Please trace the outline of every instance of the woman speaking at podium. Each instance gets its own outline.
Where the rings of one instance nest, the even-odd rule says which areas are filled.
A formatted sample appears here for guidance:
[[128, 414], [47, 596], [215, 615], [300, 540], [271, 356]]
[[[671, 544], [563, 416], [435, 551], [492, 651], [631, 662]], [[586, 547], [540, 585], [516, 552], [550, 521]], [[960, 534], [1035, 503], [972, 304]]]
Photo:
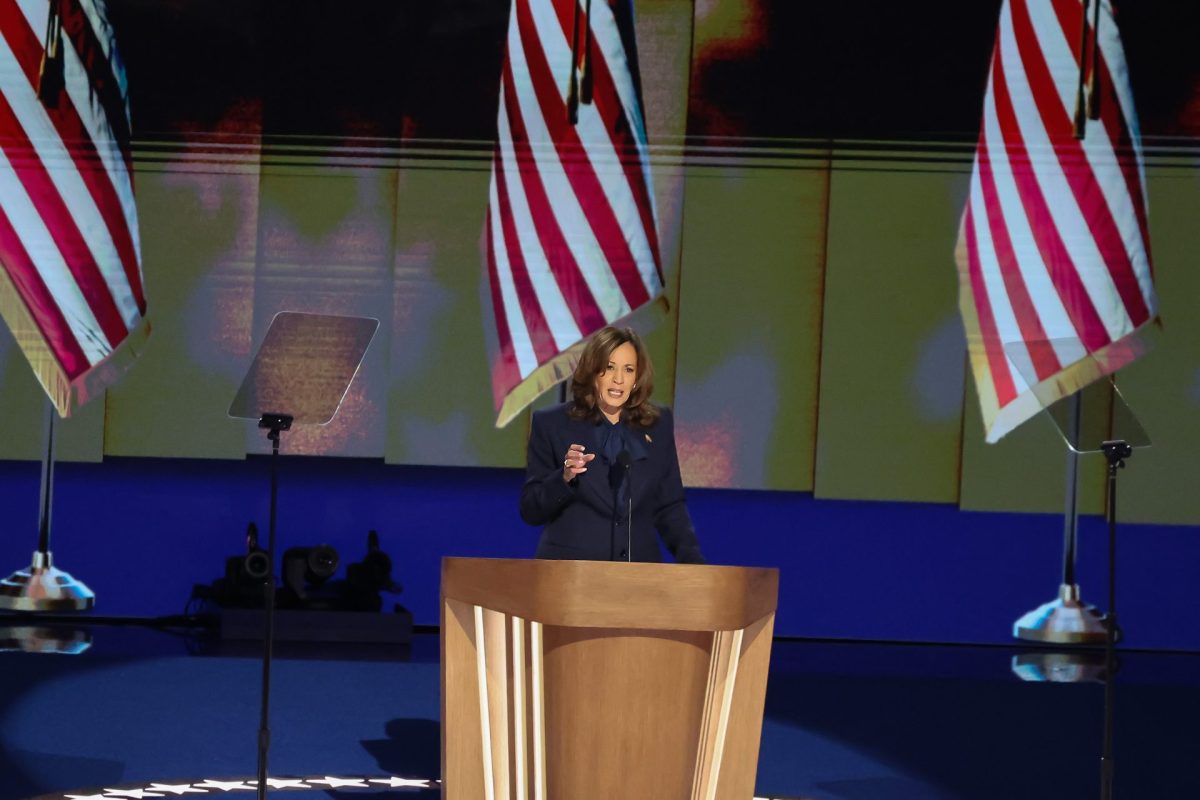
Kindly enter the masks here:
[[521, 516], [528, 524], [544, 526], [536, 553], [537, 558], [661, 562], [658, 536], [678, 562], [704, 563], [685, 502], [670, 410], [649, 403], [653, 387], [653, 367], [641, 339], [629, 328], [606, 327], [589, 336], [570, 382], [570, 401], [533, 413], [520, 506]]

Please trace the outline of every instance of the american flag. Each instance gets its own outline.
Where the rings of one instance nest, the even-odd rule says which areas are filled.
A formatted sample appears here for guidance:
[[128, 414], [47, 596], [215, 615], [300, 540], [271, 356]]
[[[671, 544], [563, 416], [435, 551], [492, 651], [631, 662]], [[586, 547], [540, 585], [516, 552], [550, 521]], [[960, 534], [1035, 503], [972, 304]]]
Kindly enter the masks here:
[[0, 311], [60, 415], [66, 416], [110, 385], [132, 361], [149, 332], [133, 188], [129, 109], [125, 76], [103, 0], [0, 0], [0, 266]]
[[486, 268], [495, 324], [492, 380], [498, 427], [506, 424], [538, 395], [570, 374], [574, 345], [592, 332], [624, 317], [661, 294], [664, 286], [652, 193], [646, 135], [629, 0], [512, 0], [500, 94], [497, 137], [486, 226]]
[[988, 440], [993, 443], [1047, 405], [1128, 364], [1144, 351], [1144, 330], [1158, 316], [1150, 258], [1145, 180], [1139, 132], [1122, 44], [1110, 0], [1006, 0], [1002, 6], [976, 157], [956, 253], [960, 278], [960, 302]]

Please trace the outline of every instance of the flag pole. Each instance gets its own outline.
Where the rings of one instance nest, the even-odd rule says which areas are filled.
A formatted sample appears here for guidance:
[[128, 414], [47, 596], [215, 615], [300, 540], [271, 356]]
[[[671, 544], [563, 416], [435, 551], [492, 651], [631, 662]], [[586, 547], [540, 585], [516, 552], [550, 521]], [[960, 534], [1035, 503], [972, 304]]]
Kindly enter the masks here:
[[55, 419], [57, 411], [47, 397], [44, 427], [46, 444], [41, 466], [39, 501], [38, 543], [30, 569], [16, 571], [0, 582], [0, 610], [39, 612], [83, 611], [94, 607], [95, 595], [87, 586], [67, 573], [54, 567], [50, 545], [51, 518], [53, 494], [55, 450]]
[[65, 87], [64, 57], [62, 47], [62, 17], [61, 0], [51, 0], [49, 7], [45, 47], [40, 65], [37, 86], [38, 98], [47, 109], [54, 109], [58, 107], [59, 97]]
[[1100, 77], [1099, 73], [1100, 63], [1100, 45], [1099, 32], [1101, 0], [1095, 0], [1091, 30], [1092, 41], [1091, 58], [1091, 67], [1087, 90], [1087, 118], [1096, 121], [1100, 119]]
[[594, 84], [591, 52], [592, 48], [591, 12], [592, 0], [586, 0], [584, 20], [585, 37], [583, 47], [583, 56], [582, 75], [580, 79], [580, 102], [584, 104], [591, 104], [593, 100], [593, 88]]
[[[1073, 122], [1074, 139], [1081, 140], [1085, 137], [1087, 113], [1087, 103], [1085, 94], [1088, 57], [1088, 6], [1089, 0], [1083, 0], [1081, 11], [1081, 25], [1079, 43], [1079, 70], [1078, 74]], [[1096, 0], [1098, 6], [1100, 0]]]
[[1078, 466], [1080, 455], [1076, 449], [1079, 445], [1082, 419], [1082, 403], [1081, 392], [1077, 391], [1069, 397], [1069, 441], [1067, 451], [1064, 532], [1063, 575], [1057, 598], [1025, 614], [1014, 623], [1013, 634], [1018, 639], [1057, 644], [1100, 644], [1106, 639], [1106, 629], [1102, 615], [1092, 606], [1082, 602], [1076, 576], [1078, 524]]
[[571, 125], [576, 125], [578, 121], [579, 89], [578, 74], [579, 36], [579, 11], [578, 0], [574, 4], [571, 56], [571, 61], [568, 86], [567, 108], [568, 120]]
[[[1074, 593], [1077, 600], [1078, 590], [1076, 579], [1076, 569], [1078, 526], [1078, 469], [1080, 454], [1072, 447], [1067, 447], [1066, 494], [1064, 532], [1063, 585], [1074, 587]], [[1082, 406], [1081, 392], [1077, 391], [1070, 398], [1070, 424], [1072, 443], [1078, 444], [1081, 426]]]

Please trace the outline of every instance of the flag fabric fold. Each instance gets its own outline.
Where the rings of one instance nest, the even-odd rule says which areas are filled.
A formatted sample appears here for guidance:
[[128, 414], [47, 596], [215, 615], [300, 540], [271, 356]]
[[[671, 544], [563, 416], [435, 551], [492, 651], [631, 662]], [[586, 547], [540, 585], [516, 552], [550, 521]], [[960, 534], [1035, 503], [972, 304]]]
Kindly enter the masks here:
[[485, 281], [494, 319], [491, 367], [497, 426], [504, 426], [542, 392], [569, 376], [582, 338], [661, 296], [664, 285], [629, 0], [512, 0], [505, 58], [502, 69], [497, 129], [485, 233]]
[[[1157, 301], [1152, 278], [1145, 181], [1140, 137], [1121, 39], [1110, 0], [1005, 0], [1001, 9], [976, 155], [956, 250], [960, 284], [960, 306], [988, 441], [993, 443], [1051, 403], [1128, 364], [1145, 351], [1147, 327], [1157, 319]], [[1083, 94], [1094, 118], [1087, 118], [1076, 99]]]
[[104, 0], [0, 0], [0, 312], [61, 416], [67, 416], [111, 385], [135, 359], [149, 332], [134, 195], [128, 96], [125, 75]]

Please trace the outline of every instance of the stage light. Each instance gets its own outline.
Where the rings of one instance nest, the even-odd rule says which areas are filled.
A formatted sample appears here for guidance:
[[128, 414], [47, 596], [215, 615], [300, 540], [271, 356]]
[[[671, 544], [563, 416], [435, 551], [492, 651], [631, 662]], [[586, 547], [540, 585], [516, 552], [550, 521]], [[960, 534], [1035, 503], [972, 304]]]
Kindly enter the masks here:
[[380, 611], [382, 607], [381, 592], [399, 594], [403, 588], [392, 579], [393, 561], [380, 547], [378, 533], [374, 530], [370, 530], [367, 539], [367, 552], [362, 561], [348, 565], [346, 580], [342, 589], [343, 607], [349, 610], [372, 611]]
[[263, 604], [263, 587], [270, 570], [270, 560], [266, 552], [259, 546], [257, 528], [254, 522], [249, 522], [246, 531], [246, 549], [244, 553], [230, 556], [225, 559], [224, 576], [216, 580], [210, 585], [197, 585], [193, 587], [192, 596], [188, 606], [190, 610], [196, 602], [202, 608], [205, 603], [210, 601], [223, 608], [261, 608]]
[[280, 600], [281, 607], [328, 607], [332, 606], [330, 593], [320, 591], [323, 584], [336, 573], [339, 563], [338, 554], [332, 546], [324, 544], [314, 546], [290, 548], [283, 553], [281, 574], [283, 585]]
[[271, 564], [269, 554], [259, 546], [256, 525], [252, 522], [248, 524], [247, 535], [247, 554], [243, 560], [242, 568], [244, 575], [251, 579], [261, 582], [265, 580], [270, 573]]

